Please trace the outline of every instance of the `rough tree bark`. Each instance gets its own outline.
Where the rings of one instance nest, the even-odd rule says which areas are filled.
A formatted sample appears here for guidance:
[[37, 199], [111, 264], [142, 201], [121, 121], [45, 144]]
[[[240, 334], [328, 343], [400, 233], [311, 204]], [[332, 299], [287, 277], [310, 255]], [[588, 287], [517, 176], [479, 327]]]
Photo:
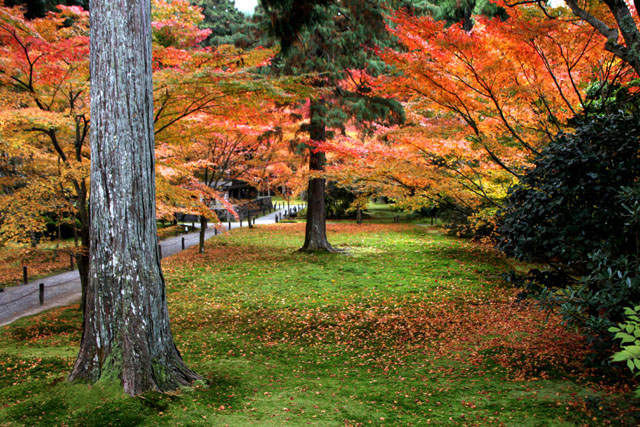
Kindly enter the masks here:
[[[81, 310], [84, 314], [86, 291], [88, 286], [89, 270], [90, 234], [90, 222], [88, 184], [87, 179], [83, 178], [78, 180], [73, 180], [73, 184], [77, 195], [77, 205], [80, 218], [80, 238], [82, 249], [76, 256], [76, 264], [78, 267], [81, 284], [82, 299], [81, 300]], [[75, 136], [74, 145], [76, 162], [80, 164], [85, 160], [82, 152], [84, 147], [87, 142], [89, 131], [89, 120], [83, 115], [76, 115]], [[75, 104], [72, 102], [72, 110]]]
[[91, 109], [92, 119], [91, 152], [91, 189], [90, 212], [91, 221], [89, 283], [87, 290], [83, 334], [80, 351], [69, 380], [106, 381], [120, 381], [126, 393], [133, 395], [149, 390], [167, 391], [189, 383], [199, 377], [185, 365], [175, 345], [170, 329], [164, 282], [160, 267], [156, 229], [155, 200], [153, 102], [151, 70], [151, 45], [150, 2], [146, 0], [91, 0]]
[[[314, 178], [309, 179], [308, 192], [308, 201], [305, 236], [305, 241], [300, 251], [324, 251], [335, 252], [336, 250], [328, 241], [326, 234], [326, 223], [325, 194], [326, 180], [323, 178]], [[322, 115], [319, 111], [323, 109], [322, 101], [317, 101], [312, 103], [311, 107], [310, 140], [320, 142], [326, 140], [326, 127]], [[310, 154], [310, 172], [323, 172], [325, 163], [325, 155], [321, 152], [315, 152], [311, 147]]]

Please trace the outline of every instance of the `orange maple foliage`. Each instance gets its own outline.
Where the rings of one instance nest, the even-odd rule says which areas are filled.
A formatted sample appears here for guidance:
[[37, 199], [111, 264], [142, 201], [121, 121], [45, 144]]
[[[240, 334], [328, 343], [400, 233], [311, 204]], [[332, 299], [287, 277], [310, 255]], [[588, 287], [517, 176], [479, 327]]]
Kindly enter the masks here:
[[57, 215], [59, 222], [75, 223], [76, 211], [87, 220], [88, 176], [88, 56], [89, 44], [88, 13], [80, 8], [60, 6], [58, 11], [43, 18], [26, 21], [20, 8], [0, 8], [0, 93], [4, 101], [0, 109], [0, 140], [2, 156], [5, 168], [11, 167], [10, 173], [3, 174], [0, 209], [3, 213], [0, 228], [0, 242], [29, 240], [35, 233], [45, 231], [45, 213]]
[[[264, 192], [292, 175], [293, 160], [283, 136], [290, 121], [277, 105], [292, 101], [291, 89], [298, 90], [303, 86], [293, 81], [267, 79], [250, 72], [267, 61], [275, 54], [272, 50], [261, 49], [245, 52], [229, 46], [222, 46], [214, 51], [203, 49], [193, 52], [190, 60], [169, 67], [159, 65], [156, 75], [156, 95], [157, 103], [156, 124], [157, 158], [159, 177], [172, 185], [191, 192], [193, 198], [202, 201], [190, 210], [185, 200], [170, 202], [177, 194], [160, 193], [158, 204], [161, 216], [171, 215], [174, 210], [212, 217], [212, 213], [207, 206], [211, 200], [217, 200], [222, 206], [231, 207], [221, 196], [220, 187], [226, 180], [243, 179]], [[157, 64], [165, 64], [160, 59]]]
[[[89, 80], [88, 70], [89, 28], [88, 13], [78, 7], [63, 7], [41, 19], [25, 20], [21, 8], [0, 7], [0, 95], [6, 100], [0, 108], [0, 163], [1, 209], [0, 234], [2, 241], [30, 241], [34, 235], [45, 232], [47, 217], [56, 216], [59, 222], [74, 224], [79, 213], [82, 236], [88, 236], [89, 108], [88, 98]], [[173, 1], [153, 0], [155, 112], [158, 154], [157, 193], [158, 217], [167, 218], [178, 212], [212, 215], [203, 200], [220, 197], [218, 193], [200, 184], [190, 165], [179, 164], [177, 154], [193, 143], [194, 134], [203, 142], [215, 132], [222, 133], [224, 138], [257, 133], [252, 129], [256, 123], [263, 129], [268, 127], [265, 115], [256, 113], [265, 100], [288, 97], [288, 83], [268, 86], [263, 79], [256, 79], [248, 70], [269, 61], [275, 52], [262, 48], [247, 53], [230, 46], [222, 46], [214, 50], [197, 45], [209, 33], [196, 27], [203, 20], [202, 11], [185, 0]]]
[[592, 101], [586, 94], [590, 84], [597, 81], [620, 82], [630, 77], [629, 68], [604, 50], [602, 36], [589, 26], [562, 14], [556, 19], [549, 19], [539, 8], [522, 6], [509, 9], [509, 18], [504, 21], [475, 16], [476, 26], [468, 33], [458, 25], [448, 26], [429, 17], [416, 17], [402, 11], [395, 13], [389, 29], [403, 45], [402, 49], [380, 51], [380, 57], [397, 71], [376, 81], [378, 93], [400, 96], [407, 111], [409, 126], [392, 129], [380, 129], [380, 138], [352, 143], [358, 150], [342, 151], [346, 166], [337, 168], [334, 173], [344, 179], [357, 180], [371, 191], [386, 194], [416, 207], [435, 204], [449, 197], [470, 211], [482, 204], [497, 205], [531, 160], [558, 132], [570, 129], [569, 119], [589, 108]]

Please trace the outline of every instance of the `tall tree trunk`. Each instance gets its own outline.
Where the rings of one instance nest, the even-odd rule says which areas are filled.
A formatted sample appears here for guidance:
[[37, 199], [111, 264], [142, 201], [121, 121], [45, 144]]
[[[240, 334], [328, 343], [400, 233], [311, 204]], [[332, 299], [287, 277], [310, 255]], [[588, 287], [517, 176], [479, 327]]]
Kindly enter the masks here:
[[80, 351], [69, 379], [120, 381], [126, 393], [133, 395], [149, 390], [171, 390], [199, 378], [184, 363], [174, 343], [170, 328], [164, 281], [160, 268], [155, 213], [153, 100], [152, 87], [150, 5], [149, 0], [91, 0], [91, 103], [92, 133], [91, 140], [90, 263], [83, 334]]
[[473, 29], [472, 9], [469, 4], [464, 7], [463, 25], [463, 29], [465, 32], [469, 32]]
[[[305, 236], [305, 241], [300, 251], [317, 251], [319, 250], [332, 252], [336, 250], [327, 241], [326, 230], [325, 192], [326, 180], [323, 178], [312, 178], [309, 180], [308, 193], [308, 203]], [[326, 138], [326, 130], [323, 113], [324, 107], [323, 101], [312, 102], [311, 109], [311, 116], [310, 137], [312, 141], [323, 142]], [[325, 159], [324, 153], [320, 152], [315, 152], [311, 147], [310, 154], [310, 162], [309, 167], [311, 172], [319, 172], [324, 171]]]

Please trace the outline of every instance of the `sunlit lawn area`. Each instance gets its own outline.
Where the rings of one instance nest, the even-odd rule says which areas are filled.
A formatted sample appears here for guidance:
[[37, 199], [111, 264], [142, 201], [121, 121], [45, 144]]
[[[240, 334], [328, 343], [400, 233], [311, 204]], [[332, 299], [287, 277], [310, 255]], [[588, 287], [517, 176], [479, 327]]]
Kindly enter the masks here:
[[341, 426], [346, 425], [496, 425], [529, 426], [619, 425], [632, 422], [623, 392], [632, 387], [608, 383], [582, 366], [586, 347], [579, 336], [565, 330], [554, 316], [548, 318], [530, 303], [516, 302], [516, 290], [506, 288], [499, 275], [508, 269], [507, 261], [490, 249], [446, 236], [437, 229], [406, 224], [329, 224], [329, 241], [346, 252], [338, 254], [305, 254], [296, 252], [302, 243], [304, 224], [282, 224], [237, 230], [209, 241], [204, 256], [192, 249], [163, 261], [175, 339], [187, 363], [205, 378], [203, 382], [169, 395], [148, 394], [135, 398], [124, 397], [116, 386], [72, 384], [65, 382], [79, 344], [81, 323], [77, 307], [54, 310], [0, 329], [0, 425], [206, 425], [210, 426], [287, 425]]
[[371, 201], [367, 204], [367, 208], [363, 211], [364, 221], [373, 221], [377, 223], [392, 223], [396, 220], [401, 223], [408, 222], [430, 224], [428, 225], [444, 224], [445, 222], [440, 218], [428, 216], [422, 217], [417, 213], [394, 208], [395, 204], [377, 203]]

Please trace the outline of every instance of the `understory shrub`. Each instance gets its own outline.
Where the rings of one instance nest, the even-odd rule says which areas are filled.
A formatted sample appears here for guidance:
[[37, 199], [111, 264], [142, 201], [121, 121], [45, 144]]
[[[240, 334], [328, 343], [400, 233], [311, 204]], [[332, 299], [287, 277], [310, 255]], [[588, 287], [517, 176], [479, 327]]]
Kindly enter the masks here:
[[638, 261], [638, 228], [640, 217], [640, 187], [637, 183], [640, 176], [640, 120], [631, 114], [618, 113], [602, 117], [587, 117], [576, 129], [574, 134], [560, 134], [534, 161], [535, 167], [528, 170], [518, 185], [511, 189], [505, 207], [501, 212], [498, 247], [507, 254], [521, 260], [538, 262], [548, 266], [543, 270], [532, 270], [525, 278], [512, 275], [510, 279], [524, 286], [524, 295], [534, 295], [545, 308], [558, 310], [567, 324], [581, 328], [594, 345], [601, 362], [606, 360], [613, 346], [612, 335], [608, 330], [624, 318], [623, 307], [640, 303], [640, 265]]
[[349, 211], [350, 206], [356, 200], [356, 194], [347, 188], [336, 185], [332, 180], [327, 183], [327, 189], [325, 195], [325, 206], [327, 218], [350, 218], [355, 217], [355, 211]]
[[502, 212], [499, 247], [504, 252], [519, 259], [549, 263], [570, 273], [581, 275], [588, 273], [589, 254], [601, 248], [606, 248], [614, 257], [621, 254], [635, 253], [635, 240], [625, 225], [626, 212], [621, 203], [621, 192], [623, 187], [633, 187], [640, 175], [640, 120], [632, 115], [620, 114], [603, 118], [591, 117], [578, 127], [574, 134], [560, 134], [534, 159], [534, 167], [526, 171], [519, 184], [511, 189]]
[[496, 208], [485, 208], [468, 216], [464, 222], [452, 225], [450, 228], [453, 234], [459, 237], [468, 238], [478, 241], [489, 243], [495, 243], [499, 237], [498, 232], [500, 217], [496, 216]]

